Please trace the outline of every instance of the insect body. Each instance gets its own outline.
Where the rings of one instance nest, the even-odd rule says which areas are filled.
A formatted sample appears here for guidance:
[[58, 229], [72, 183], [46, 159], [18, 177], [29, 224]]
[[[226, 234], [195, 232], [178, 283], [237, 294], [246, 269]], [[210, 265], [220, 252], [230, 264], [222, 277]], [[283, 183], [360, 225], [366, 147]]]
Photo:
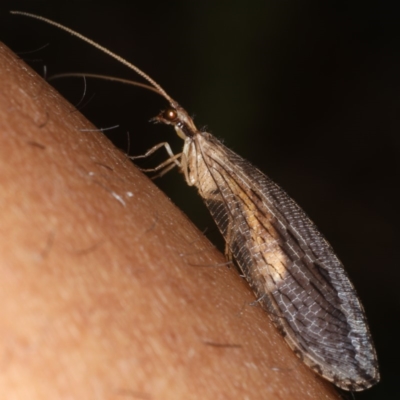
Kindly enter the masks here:
[[198, 131], [184, 109], [175, 104], [175, 108], [167, 110], [156, 117], [157, 121], [173, 125], [179, 136], [185, 140], [180, 164], [188, 184], [196, 186], [226, 242], [226, 253], [233, 257], [262, 305], [289, 345], [302, 360], [316, 372], [345, 390], [361, 391], [380, 381], [376, 356], [361, 303], [342, 265], [329, 244], [302, 210], [282, 189], [256, 168], [224, 145], [209, 133]]
[[150, 83], [152, 87], [169, 102], [170, 107], [155, 118], [156, 122], [172, 125], [184, 142], [182, 153], [174, 155], [166, 142], [156, 146], [140, 157], [146, 157], [164, 145], [171, 157], [158, 168], [164, 173], [177, 165], [181, 169], [188, 184], [197, 188], [214, 219], [226, 242], [226, 254], [234, 259], [249, 283], [259, 301], [296, 355], [317, 373], [344, 390], [360, 391], [370, 387], [379, 381], [377, 358], [361, 303], [342, 265], [329, 244], [299, 206], [277, 185], [255, 167], [225, 146], [210, 133], [199, 131], [186, 111], [174, 100], [151, 78], [137, 67], [83, 36], [57, 23], [35, 15], [17, 12], [13, 12], [42, 20], [74, 34], [127, 65]]

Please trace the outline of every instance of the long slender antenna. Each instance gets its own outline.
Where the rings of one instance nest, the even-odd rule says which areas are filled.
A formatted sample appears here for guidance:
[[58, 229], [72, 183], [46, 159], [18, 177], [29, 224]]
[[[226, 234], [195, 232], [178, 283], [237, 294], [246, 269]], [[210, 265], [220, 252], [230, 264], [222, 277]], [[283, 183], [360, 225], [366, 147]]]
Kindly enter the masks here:
[[90, 39], [75, 31], [61, 24], [41, 16], [25, 12], [17, 11], [10, 11], [11, 14], [24, 16], [29, 17], [45, 22], [69, 33], [74, 36], [75, 36], [100, 50], [108, 55], [112, 57], [132, 70], [149, 82], [167, 101], [169, 101], [172, 106], [178, 106], [177, 102], [171, 98], [163, 88], [154, 80], [148, 75], [136, 66], [123, 58], [104, 47]]
[[112, 81], [139, 87], [152, 91], [164, 97], [162, 93], [158, 89], [144, 83], [139, 82], [117, 77], [99, 74], [89, 73], [76, 73], [61, 73], [53, 75], [47, 78], [47, 82], [55, 79], [64, 78], [75, 77], [88, 78], [92, 78], [105, 80]]

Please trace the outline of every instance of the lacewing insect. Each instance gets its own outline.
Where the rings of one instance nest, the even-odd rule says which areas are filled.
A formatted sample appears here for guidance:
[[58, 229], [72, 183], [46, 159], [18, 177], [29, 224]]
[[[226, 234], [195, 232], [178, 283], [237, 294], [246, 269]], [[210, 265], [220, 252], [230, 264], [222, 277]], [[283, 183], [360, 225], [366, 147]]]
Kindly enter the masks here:
[[267, 311], [274, 324], [298, 357], [315, 372], [344, 390], [361, 391], [377, 383], [380, 379], [376, 354], [361, 303], [342, 265], [331, 247], [305, 213], [282, 189], [256, 168], [224, 145], [209, 133], [198, 130], [188, 113], [166, 93], [162, 87], [137, 67], [96, 43], [76, 32], [55, 22], [39, 16], [22, 12], [13, 11], [13, 13], [38, 19], [64, 30], [85, 41], [126, 65], [147, 81], [155, 91], [168, 101], [170, 107], [154, 118], [155, 122], [172, 125], [179, 137], [184, 140], [183, 151], [174, 155], [167, 142], [156, 145], [140, 158], [147, 157], [164, 146], [170, 157], [151, 171], [159, 171], [160, 176], [176, 166], [182, 171], [189, 186], [195, 186], [214, 219], [226, 242], [226, 255], [235, 261], [251, 287], [263, 308]]

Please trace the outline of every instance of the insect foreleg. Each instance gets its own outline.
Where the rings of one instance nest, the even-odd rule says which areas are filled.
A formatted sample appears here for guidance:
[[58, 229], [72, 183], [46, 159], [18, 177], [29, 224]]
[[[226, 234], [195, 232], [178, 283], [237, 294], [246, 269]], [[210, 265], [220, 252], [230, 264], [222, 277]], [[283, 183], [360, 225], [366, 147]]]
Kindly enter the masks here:
[[181, 163], [179, 160], [181, 157], [182, 153], [174, 154], [168, 142], [161, 142], [148, 150], [145, 154], [137, 156], [129, 156], [132, 160], [144, 158], [148, 157], [154, 153], [160, 148], [164, 147], [168, 154], [169, 158], [157, 166], [153, 168], [143, 169], [145, 168], [140, 168], [141, 171], [148, 172], [156, 172], [160, 171], [153, 179], [161, 176], [168, 172], [177, 165], [181, 169]]

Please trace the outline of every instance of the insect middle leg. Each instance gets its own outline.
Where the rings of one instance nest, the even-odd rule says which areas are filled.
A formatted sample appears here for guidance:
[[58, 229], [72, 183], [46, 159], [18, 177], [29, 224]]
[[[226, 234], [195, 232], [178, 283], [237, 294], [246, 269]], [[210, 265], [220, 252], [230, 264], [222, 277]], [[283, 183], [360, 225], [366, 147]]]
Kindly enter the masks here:
[[148, 157], [154, 153], [160, 148], [164, 147], [168, 154], [169, 158], [157, 166], [153, 168], [138, 168], [144, 172], [160, 172], [154, 176], [153, 179], [163, 176], [164, 174], [168, 172], [176, 166], [181, 168], [181, 164], [180, 159], [183, 153], [174, 154], [168, 142], [161, 142], [148, 150], [145, 154], [137, 156], [130, 156], [131, 159], [134, 160]]

